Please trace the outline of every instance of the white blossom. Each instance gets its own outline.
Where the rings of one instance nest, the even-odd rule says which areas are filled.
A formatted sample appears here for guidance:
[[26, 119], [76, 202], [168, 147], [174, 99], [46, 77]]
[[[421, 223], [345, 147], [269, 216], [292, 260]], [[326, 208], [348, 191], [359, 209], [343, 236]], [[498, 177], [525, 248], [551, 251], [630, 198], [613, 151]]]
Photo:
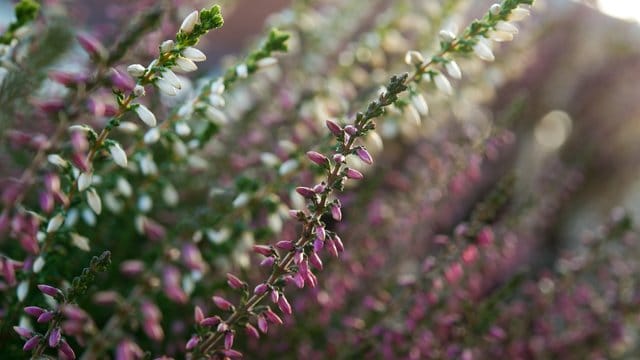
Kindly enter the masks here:
[[529, 16], [530, 12], [528, 9], [522, 7], [518, 7], [514, 9], [513, 9], [508, 18], [510, 22], [511, 21], [520, 21], [524, 19]]
[[176, 60], [176, 64], [179, 69], [185, 72], [191, 72], [197, 70], [197, 65], [191, 60], [187, 58], [183, 57], [178, 57]]
[[439, 33], [440, 38], [444, 41], [449, 42], [453, 41], [456, 37], [456, 36], [452, 31], [443, 29]]
[[172, 70], [168, 69], [164, 69], [161, 73], [161, 77], [174, 87], [178, 89], [182, 89], [182, 83], [180, 79], [178, 77]]
[[473, 50], [476, 55], [481, 59], [487, 61], [494, 61], [495, 57], [492, 52], [488, 45], [484, 42], [482, 38], [479, 38], [477, 42], [473, 47]]
[[137, 206], [140, 211], [144, 213], [148, 212], [152, 209], [153, 205], [153, 202], [150, 196], [146, 194], [145, 194], [138, 198], [137, 205]]
[[87, 201], [89, 205], [90, 208], [98, 215], [100, 215], [102, 210], [102, 204], [101, 199], [95, 188], [90, 188], [87, 192]]
[[124, 151], [118, 143], [114, 143], [112, 146], [110, 146], [109, 150], [114, 162], [119, 166], [122, 167], [127, 167], [127, 162], [128, 164], [126, 152]]
[[276, 65], [277, 63], [277, 59], [273, 57], [267, 57], [257, 61], [256, 65], [260, 68], [264, 68]]
[[83, 172], [78, 176], [77, 180], [78, 190], [81, 192], [85, 190], [92, 184], [93, 178], [93, 173], [91, 172]]
[[495, 27], [496, 30], [505, 32], [513, 34], [517, 34], [518, 32], [518, 28], [512, 24], [508, 22], [504, 21], [498, 21]]
[[503, 31], [496, 30], [492, 30], [487, 33], [488, 38], [492, 40], [498, 42], [505, 42], [512, 41], [514, 37], [515, 36], [511, 33]]
[[156, 80], [155, 84], [162, 93], [169, 96], [176, 96], [177, 94], [177, 88], [173, 86], [170, 82], [163, 78], [160, 78]]
[[153, 144], [157, 142], [160, 138], [161, 134], [158, 128], [152, 128], [147, 131], [143, 137], [143, 141], [147, 144]]
[[81, 250], [86, 251], [90, 251], [89, 239], [88, 238], [83, 236], [76, 233], [71, 233], [71, 243], [75, 246]]
[[[164, 53], [168, 52], [174, 49], [175, 45], [175, 42], [172, 40], [165, 40], [165, 41], [161, 43], [160, 48], [161, 52]], [[153, 66], [149, 66], [150, 68]]]
[[404, 60], [407, 65], [418, 65], [424, 62], [424, 58], [420, 52], [413, 50], [409, 50], [405, 55]]
[[116, 188], [120, 194], [121, 194], [126, 197], [128, 197], [132, 195], [132, 188], [130, 184], [126, 179], [122, 177], [118, 177], [116, 181]]
[[179, 199], [179, 195], [175, 187], [171, 184], [166, 184], [168, 185], [165, 185], [162, 191], [162, 196], [165, 203], [170, 206], [174, 206], [178, 204]]
[[246, 78], [248, 75], [248, 68], [246, 64], [241, 64], [236, 67], [236, 73], [239, 78]]
[[180, 31], [184, 32], [184, 33], [188, 34], [192, 32], [195, 26], [199, 21], [199, 12], [196, 10], [187, 15], [183, 21], [180, 27]]
[[421, 94], [413, 94], [415, 95], [411, 96], [411, 101], [413, 105], [418, 112], [419, 114], [423, 115], [423, 116], [428, 114], [429, 110], [428, 105], [423, 95]]
[[187, 123], [183, 121], [180, 121], [175, 124], [175, 129], [176, 133], [180, 136], [187, 136], [191, 133], [191, 129]]
[[20, 282], [16, 289], [16, 293], [17, 299], [21, 302], [25, 299], [27, 294], [28, 294], [29, 288], [29, 281], [24, 281]]
[[206, 60], [206, 56], [203, 52], [196, 48], [192, 47], [188, 47], [183, 50], [181, 54], [182, 56], [195, 62], [199, 62], [204, 61]]
[[439, 90], [448, 95], [452, 95], [453, 93], [453, 89], [449, 81], [446, 77], [446, 76], [441, 73], [439, 73], [435, 75], [433, 79], [436, 86]]
[[131, 76], [136, 78], [144, 75], [146, 71], [146, 69], [143, 65], [139, 64], [132, 64], [127, 67], [127, 71]]
[[61, 157], [60, 155], [56, 154], [51, 154], [47, 156], [47, 159], [51, 164], [64, 168], [68, 167], [68, 162]]
[[33, 265], [33, 272], [36, 273], [40, 272], [44, 266], [45, 265], [45, 261], [43, 257], [42, 256], [38, 256], [34, 262]]
[[156, 126], [157, 121], [155, 115], [145, 106], [141, 104], [137, 104], [136, 108], [135, 106], [135, 111], [141, 120], [148, 126], [152, 127]]
[[46, 231], [47, 233], [51, 233], [56, 231], [61, 227], [64, 222], [65, 219], [63, 214], [62, 213], [58, 213], [53, 217], [49, 220]]
[[496, 3], [492, 5], [491, 5], [489, 10], [492, 15], [497, 15], [500, 13], [501, 9], [501, 5], [497, 3]]
[[224, 81], [223, 78], [219, 78], [211, 84], [211, 92], [220, 95], [222, 95], [225, 89]]
[[460, 68], [457, 63], [453, 60], [451, 60], [445, 63], [445, 70], [446, 68], [448, 74], [453, 78], [457, 79], [461, 79], [462, 75]]

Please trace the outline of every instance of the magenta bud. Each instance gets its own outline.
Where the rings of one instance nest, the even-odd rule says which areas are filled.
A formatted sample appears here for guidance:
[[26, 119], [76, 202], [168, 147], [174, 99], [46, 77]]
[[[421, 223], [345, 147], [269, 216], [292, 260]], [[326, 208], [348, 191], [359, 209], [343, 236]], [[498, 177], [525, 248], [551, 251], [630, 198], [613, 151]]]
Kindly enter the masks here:
[[124, 275], [129, 276], [136, 276], [140, 274], [144, 271], [146, 266], [144, 262], [139, 260], [127, 260], [122, 262], [120, 266], [120, 270]]
[[328, 158], [324, 155], [318, 152], [314, 151], [309, 151], [306, 153], [308, 158], [313, 162], [321, 166], [325, 166], [328, 165]]
[[48, 341], [49, 347], [53, 348], [57, 347], [61, 339], [61, 331], [59, 327], [55, 327], [50, 333]]
[[31, 330], [22, 327], [16, 326], [13, 327], [13, 328], [16, 333], [20, 336], [24, 338], [29, 339], [34, 336]]
[[73, 360], [76, 359], [76, 355], [74, 351], [68, 343], [63, 339], [60, 343], [59, 349], [69, 360]]
[[491, 244], [494, 240], [495, 236], [491, 228], [487, 226], [484, 226], [478, 234], [476, 240], [479, 245], [483, 246]]
[[245, 326], [245, 331], [247, 335], [252, 337], [256, 339], [259, 339], [260, 337], [258, 330], [252, 325], [248, 323]]
[[361, 147], [360, 147], [356, 149], [356, 153], [357, 155], [361, 160], [367, 164], [371, 165], [373, 162], [373, 160], [370, 154], [365, 148]]
[[336, 234], [334, 234], [333, 239], [332, 239], [336, 248], [339, 252], [344, 252], [344, 246], [342, 241], [340, 237]]
[[162, 318], [162, 316], [158, 307], [153, 303], [149, 301], [144, 301], [141, 305], [141, 311], [143, 316], [145, 320], [152, 320], [156, 322]]
[[299, 288], [303, 288], [304, 286], [304, 282], [305, 282], [303, 274], [299, 273], [297, 273], [292, 279], [293, 283]]
[[296, 253], [294, 255], [294, 263], [296, 264], [300, 264], [304, 259], [304, 253], [301, 251], [296, 251]]
[[185, 348], [186, 348], [187, 351], [193, 350], [199, 343], [200, 341], [200, 337], [196, 335], [193, 335], [188, 341]]
[[313, 198], [316, 194], [316, 192], [312, 189], [308, 187], [297, 187], [296, 190], [297, 193], [306, 198]]
[[333, 157], [334, 162], [337, 163], [344, 163], [346, 159], [344, 155], [340, 154], [334, 154]]
[[311, 288], [315, 288], [318, 284], [317, 277], [310, 271], [305, 274], [305, 281]]
[[357, 128], [352, 125], [346, 125], [344, 129], [346, 133], [352, 136], [357, 134]]
[[324, 226], [318, 226], [316, 227], [315, 228], [315, 233], [317, 237], [317, 238], [324, 241], [326, 237], [326, 232]]
[[334, 203], [330, 205], [331, 215], [332, 213], [332, 218], [337, 221], [341, 221], [342, 217], [342, 214], [340, 206], [337, 204]]
[[271, 246], [261, 245], [253, 245], [253, 251], [259, 254], [266, 256], [270, 256], [273, 254], [273, 250]]
[[326, 239], [325, 244], [327, 248], [327, 250], [332, 256], [337, 257], [338, 257], [338, 252], [335, 243], [332, 238], [327, 238], [327, 241]]
[[364, 177], [362, 173], [356, 170], [351, 168], [347, 168], [346, 172], [346, 176], [351, 179], [357, 180], [361, 180]]
[[314, 252], [319, 252], [324, 246], [324, 241], [318, 238], [317, 237], [314, 241], [313, 245], [314, 247]]
[[260, 266], [266, 267], [270, 267], [274, 265], [275, 261], [275, 258], [273, 257], [267, 257], [261, 261]]
[[39, 252], [39, 246], [36, 238], [34, 235], [26, 234], [22, 234], [19, 239], [20, 243], [20, 244], [24, 250], [33, 255], [37, 255]]
[[49, 214], [53, 211], [55, 204], [55, 199], [52, 193], [48, 192], [40, 192], [38, 200], [39, 200], [39, 204], [44, 213]]
[[34, 105], [42, 111], [46, 113], [56, 113], [64, 109], [65, 105], [64, 100], [60, 99], [50, 99], [48, 100], [42, 100], [34, 101]]
[[26, 313], [31, 316], [35, 317], [39, 317], [40, 315], [46, 311], [46, 310], [37, 306], [28, 306], [24, 308], [25, 313]]
[[69, 86], [77, 85], [77, 84], [85, 82], [88, 80], [88, 76], [84, 74], [76, 73], [72, 73], [61, 71], [52, 70], [48, 74], [50, 79], [63, 85], [68, 87]]
[[199, 324], [200, 323], [204, 320], [204, 314], [202, 310], [199, 306], [196, 305], [194, 308], [194, 317], [195, 323]]
[[65, 316], [68, 319], [80, 321], [85, 321], [88, 317], [87, 313], [83, 310], [76, 306], [72, 305], [66, 305], [62, 307], [62, 312]]
[[51, 311], [48, 311], [43, 313], [37, 318], [37, 322], [40, 323], [46, 323], [50, 321], [54, 318], [55, 314], [55, 313]]
[[41, 338], [40, 334], [36, 336], [32, 337], [26, 341], [23, 347], [23, 351], [29, 351], [33, 350], [39, 343]]
[[226, 331], [224, 341], [224, 348], [227, 349], [231, 349], [233, 345], [234, 339], [234, 332], [232, 331]]
[[246, 283], [241, 280], [233, 274], [227, 273], [227, 282], [230, 287], [234, 289], [240, 289], [245, 287]]
[[309, 256], [309, 260], [310, 262], [316, 269], [321, 270], [323, 269], [323, 264], [320, 258], [316, 252], [312, 252]]
[[335, 122], [331, 120], [326, 120], [326, 125], [327, 127], [333, 135], [338, 136], [340, 136], [342, 133], [343, 129]]
[[320, 194], [324, 192], [326, 188], [326, 186], [324, 182], [319, 184], [318, 184], [313, 187], [313, 191], [318, 194]]
[[293, 250], [294, 248], [295, 247], [293, 242], [291, 241], [281, 240], [283, 241], [278, 241], [275, 246], [279, 249], [289, 251]]
[[222, 310], [227, 311], [232, 310], [234, 306], [232, 306], [234, 305], [225, 299], [219, 296], [213, 296], [212, 299], [216, 306]]
[[220, 324], [222, 320], [221, 319], [219, 316], [212, 316], [214, 317], [209, 317], [205, 318], [198, 323], [202, 326], [207, 326], [211, 327], [212, 326], [216, 326]]
[[99, 58], [104, 58], [106, 53], [104, 46], [100, 42], [100, 41], [91, 35], [84, 33], [86, 34], [81, 34], [76, 37], [81, 46], [91, 57]]
[[288, 315], [292, 314], [292, 309], [290, 304], [284, 295], [284, 294], [280, 296], [278, 301], [277, 303], [279, 308], [283, 313]]
[[282, 325], [283, 324], [283, 320], [274, 312], [270, 309], [272, 308], [267, 308], [263, 313], [269, 321], [269, 322]]
[[114, 87], [120, 90], [129, 92], [133, 90], [136, 84], [134, 80], [126, 74], [119, 71], [112, 67], [111, 72], [110, 79], [113, 86]]
[[279, 299], [279, 295], [280, 296], [278, 291], [272, 290], [270, 293], [271, 300], [273, 303], [277, 303]]
[[227, 323], [223, 322], [220, 322], [222, 323], [218, 324], [216, 331], [219, 332], [225, 332], [229, 330], [229, 326]]
[[269, 290], [269, 286], [267, 284], [263, 283], [257, 285], [254, 290], [254, 293], [259, 296], [264, 294]]
[[225, 349], [220, 352], [223, 354], [223, 355], [229, 358], [235, 359], [236, 358], [242, 358], [243, 356], [244, 355], [240, 352], [232, 349]]

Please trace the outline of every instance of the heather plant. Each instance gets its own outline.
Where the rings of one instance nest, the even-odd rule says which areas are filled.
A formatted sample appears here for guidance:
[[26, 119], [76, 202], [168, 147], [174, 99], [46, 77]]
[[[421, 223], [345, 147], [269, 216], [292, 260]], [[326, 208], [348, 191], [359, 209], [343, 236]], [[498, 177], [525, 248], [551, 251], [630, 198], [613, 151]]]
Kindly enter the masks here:
[[[631, 215], [617, 208], [601, 227], [562, 250], [548, 246], [546, 237], [563, 207], [584, 181], [583, 164], [563, 161], [553, 149], [522, 151], [525, 98], [517, 97], [490, 116], [495, 89], [522, 75], [540, 32], [526, 28], [533, 0], [506, 0], [492, 5], [460, 0], [422, 1], [297, 1], [267, 19], [269, 29], [242, 54], [216, 59], [224, 16], [242, 14], [245, 4], [171, 1], [104, 4], [109, 24], [93, 24], [88, 5], [22, 0], [15, 5], [15, 17], [0, 35], [0, 128], [2, 132], [2, 198], [0, 232], [0, 343], [6, 358], [118, 359], [337, 358], [479, 359], [488, 358], [625, 358], [638, 354], [634, 335], [638, 301], [636, 253], [637, 232]], [[567, 131], [567, 117], [558, 111], [549, 113], [541, 123]], [[512, 41], [521, 31], [524, 35], [503, 52], [495, 44]], [[548, 247], [558, 253], [541, 256]]]

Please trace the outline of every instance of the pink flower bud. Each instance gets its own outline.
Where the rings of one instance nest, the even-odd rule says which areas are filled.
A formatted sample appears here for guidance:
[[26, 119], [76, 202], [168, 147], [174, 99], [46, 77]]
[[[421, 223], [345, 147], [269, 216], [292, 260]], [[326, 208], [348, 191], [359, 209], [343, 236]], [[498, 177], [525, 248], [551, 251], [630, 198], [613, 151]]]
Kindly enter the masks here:
[[317, 286], [318, 282], [317, 277], [310, 271], [306, 273], [304, 277], [305, 283], [312, 288], [314, 288]]
[[233, 304], [228, 301], [225, 299], [219, 296], [213, 296], [212, 299], [217, 307], [224, 311], [228, 311], [233, 309]]
[[474, 245], [470, 245], [463, 251], [462, 256], [462, 258], [464, 262], [468, 264], [473, 262], [477, 259], [478, 251], [476, 246]]
[[92, 57], [100, 59], [105, 57], [106, 53], [104, 46], [100, 43], [98, 39], [88, 34], [81, 34], [77, 36], [77, 40], [86, 52]]
[[342, 133], [343, 129], [335, 122], [331, 120], [326, 120], [326, 125], [327, 127], [333, 135], [338, 136], [342, 135]]
[[445, 269], [444, 275], [448, 282], [452, 284], [456, 283], [462, 278], [463, 274], [463, 269], [461, 264], [459, 263], [455, 263], [450, 265], [447, 269]]
[[303, 288], [304, 287], [305, 279], [303, 274], [299, 273], [295, 274], [292, 279], [293, 283], [299, 288]]
[[309, 260], [310, 262], [316, 269], [321, 270], [323, 269], [323, 264], [320, 258], [316, 252], [312, 252], [309, 256]]
[[160, 311], [157, 306], [153, 303], [149, 301], [144, 301], [141, 305], [141, 311], [143, 316], [145, 320], [150, 320], [159, 321], [162, 317]]
[[40, 323], [47, 323], [53, 319], [55, 315], [55, 313], [51, 311], [48, 311], [43, 313], [37, 318], [37, 322]]
[[263, 283], [257, 285], [254, 290], [254, 293], [259, 296], [259, 295], [263, 295], [265, 293], [269, 290], [269, 286], [267, 284]]
[[56, 113], [60, 111], [65, 108], [64, 100], [60, 99], [50, 99], [46, 100], [40, 100], [34, 101], [34, 105], [38, 108], [43, 112], [51, 114]]
[[61, 310], [67, 319], [82, 321], [86, 320], [88, 318], [88, 314], [77, 306], [68, 304], [63, 306]]
[[252, 337], [256, 339], [259, 339], [260, 337], [258, 330], [252, 325], [248, 323], [245, 326], [245, 331], [247, 335]]
[[344, 163], [346, 159], [344, 155], [340, 154], [334, 154], [333, 157], [334, 162], [340, 164], [340, 163]]
[[241, 280], [233, 274], [228, 273], [226, 274], [227, 278], [227, 282], [230, 287], [234, 289], [241, 289], [245, 287], [246, 283]]
[[36, 287], [43, 293], [50, 296], [55, 297], [62, 294], [61, 290], [57, 288], [45, 284], [41, 284]]
[[283, 250], [290, 251], [294, 249], [294, 243], [291, 241], [282, 240], [277, 242], [276, 245], [277, 248]]
[[227, 349], [231, 349], [233, 345], [234, 339], [234, 332], [232, 331], [228, 331], [225, 333], [224, 344], [224, 348]]
[[324, 155], [318, 152], [314, 151], [309, 151], [306, 153], [308, 158], [313, 162], [321, 166], [325, 166], [328, 165], [328, 158]]
[[355, 126], [351, 125], [346, 125], [344, 129], [346, 133], [352, 136], [356, 135], [358, 130], [357, 129]]
[[76, 359], [76, 355], [74, 351], [68, 343], [63, 339], [60, 343], [59, 350], [68, 358], [66, 359], [72, 360]]
[[360, 147], [356, 149], [356, 153], [361, 160], [367, 164], [371, 165], [373, 162], [373, 160], [370, 154], [365, 148]]
[[273, 257], [267, 257], [261, 261], [260, 266], [267, 267], [269, 267], [273, 266], [275, 262], [275, 258]]
[[220, 322], [222, 323], [218, 324], [216, 331], [219, 332], [225, 332], [229, 330], [229, 326], [227, 323], [223, 322]]
[[326, 186], [324, 182], [318, 184], [313, 187], [313, 191], [318, 194], [320, 194], [324, 192], [326, 188]]
[[123, 261], [120, 266], [120, 270], [124, 275], [129, 276], [134, 276], [138, 275], [144, 271], [146, 267], [145, 263], [143, 261], [137, 260], [126, 260], [128, 261]]
[[324, 241], [326, 237], [326, 232], [324, 226], [319, 226], [315, 227], [315, 232], [317, 239]]
[[483, 246], [491, 244], [494, 240], [495, 236], [491, 228], [492, 227], [484, 226], [480, 231], [477, 236], [476, 240], [479, 245]]
[[35, 336], [26, 341], [23, 347], [23, 351], [30, 351], [32, 350], [39, 344], [41, 337], [42, 336], [39, 335]]
[[124, 92], [129, 92], [134, 90], [135, 84], [134, 80], [126, 74], [119, 71], [114, 68], [111, 69], [110, 79], [113, 87]]
[[296, 190], [297, 193], [306, 198], [311, 198], [315, 197], [316, 194], [314, 190], [308, 187], [297, 187]]
[[33, 332], [30, 330], [22, 327], [14, 326], [13, 328], [16, 333], [20, 336], [24, 338], [29, 339], [33, 336]]
[[337, 258], [338, 256], [338, 252], [335, 244], [333, 240], [334, 239], [328, 238], [327, 239], [325, 242], [326, 248], [327, 246], [327, 251], [333, 256]]
[[342, 217], [342, 214], [341, 209], [339, 205], [335, 203], [334, 203], [330, 205], [331, 215], [332, 213], [332, 218], [337, 221], [341, 221]]
[[53, 348], [57, 347], [61, 339], [61, 332], [59, 327], [55, 327], [50, 333], [48, 341], [49, 347]]
[[346, 172], [346, 176], [351, 179], [357, 180], [361, 180], [364, 177], [362, 173], [356, 170], [351, 168], [347, 168]]
[[280, 295], [278, 291], [272, 290], [270, 293], [271, 300], [273, 303], [277, 303], [279, 299]]
[[199, 324], [200, 323], [204, 320], [204, 314], [202, 310], [199, 306], [196, 305], [194, 308], [194, 319], [195, 323]]
[[318, 238], [317, 237], [314, 241], [313, 245], [314, 247], [314, 252], [319, 252], [324, 246], [324, 241]]
[[338, 251], [339, 252], [344, 252], [344, 246], [342, 241], [340, 237], [336, 234], [335, 233], [332, 239], [336, 248]]
[[281, 325], [283, 324], [283, 320], [274, 312], [269, 308], [267, 308], [263, 313], [269, 321], [270, 322], [274, 324], [278, 324]]
[[210, 327], [219, 325], [221, 322], [222, 321], [220, 317], [218, 316], [212, 316], [214, 317], [209, 317], [205, 318], [198, 323], [202, 326], [206, 326]]
[[232, 349], [226, 349], [221, 351], [221, 353], [225, 356], [233, 359], [236, 358], [242, 358], [243, 356], [244, 355], [240, 352]]
[[284, 295], [281, 295], [277, 303], [279, 308], [283, 313], [288, 315], [292, 314], [292, 309], [290, 304]]
[[46, 310], [37, 306], [28, 306], [24, 308], [25, 313], [26, 313], [31, 316], [36, 317], [38, 317], [43, 314]]
[[193, 335], [188, 341], [185, 348], [186, 348], [187, 351], [189, 351], [193, 349], [197, 346], [200, 341], [200, 337], [196, 335]]
[[298, 250], [294, 255], [294, 263], [296, 264], [300, 264], [304, 259], [304, 254], [303, 252]]
[[20, 244], [23, 249], [29, 253], [33, 255], [37, 255], [39, 252], [39, 246], [36, 237], [29, 234], [21, 234], [19, 240], [20, 240]]
[[146, 335], [152, 340], [156, 342], [162, 341], [164, 337], [164, 332], [162, 328], [159, 323], [154, 320], [144, 320], [142, 328]]
[[253, 251], [259, 254], [266, 256], [270, 256], [273, 254], [273, 250], [270, 246], [262, 245], [253, 245], [252, 250], [253, 248]]

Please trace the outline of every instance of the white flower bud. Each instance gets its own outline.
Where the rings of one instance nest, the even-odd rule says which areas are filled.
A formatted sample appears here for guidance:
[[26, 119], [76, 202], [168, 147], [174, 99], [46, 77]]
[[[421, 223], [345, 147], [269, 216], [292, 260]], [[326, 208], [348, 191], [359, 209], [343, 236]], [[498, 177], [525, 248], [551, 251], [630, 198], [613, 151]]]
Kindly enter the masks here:
[[265, 152], [261, 154], [260, 155], [260, 159], [263, 164], [270, 167], [274, 167], [278, 165], [280, 162], [280, 160], [275, 154], [271, 153]]
[[246, 64], [241, 64], [236, 67], [236, 73], [239, 78], [246, 78], [248, 75], [248, 69]]
[[448, 95], [452, 95], [453, 93], [453, 89], [448, 79], [441, 73], [439, 73], [435, 75], [433, 79], [436, 86], [439, 90]]
[[297, 168], [299, 164], [297, 160], [293, 159], [290, 159], [286, 161], [280, 166], [278, 173], [282, 176], [288, 175], [292, 172]]
[[512, 24], [508, 22], [504, 21], [498, 21], [495, 27], [496, 30], [505, 32], [513, 34], [517, 34], [518, 32], [518, 28]]
[[223, 78], [218, 78], [216, 81], [211, 84], [211, 92], [220, 95], [222, 95], [225, 89], [224, 81]]
[[204, 61], [206, 60], [206, 56], [203, 52], [196, 48], [192, 47], [188, 47], [183, 50], [181, 54], [182, 56], [195, 62], [199, 62]]
[[191, 129], [187, 123], [183, 121], [180, 121], [175, 124], [175, 130], [177, 135], [182, 136], [182, 137], [187, 136], [191, 133]]
[[47, 233], [51, 233], [56, 231], [61, 227], [64, 222], [65, 219], [63, 214], [62, 213], [58, 213], [53, 217], [49, 220], [46, 231]]
[[256, 66], [257, 64], [258, 68], [265, 68], [276, 65], [277, 63], [277, 59], [273, 57], [267, 57], [257, 61]]
[[442, 41], [449, 42], [453, 41], [456, 37], [456, 35], [452, 32], [449, 30], [444, 30], [444, 29], [439, 32], [439, 37], [440, 37]]
[[143, 141], [147, 144], [153, 144], [157, 142], [160, 138], [161, 134], [158, 128], [152, 128], [147, 131], [143, 137]]
[[416, 125], [420, 126], [421, 124], [421, 118], [420, 114], [416, 108], [413, 104], [411, 104], [406, 107], [406, 114], [409, 120]]
[[229, 121], [225, 113], [216, 108], [212, 106], [208, 106], [205, 110], [205, 114], [208, 120], [209, 120], [218, 125], [224, 125], [228, 123]]
[[461, 79], [462, 75], [460, 68], [457, 63], [453, 60], [449, 61], [445, 63], [445, 68], [449, 75], [453, 78], [457, 79]]
[[530, 11], [527, 9], [522, 7], [518, 7], [514, 9], [513, 9], [508, 18], [509, 21], [520, 21], [524, 19], [530, 15]]
[[76, 233], [71, 233], [71, 243], [75, 246], [81, 250], [86, 251], [90, 251], [89, 239]]
[[195, 26], [199, 21], [199, 12], [196, 10], [187, 15], [183, 21], [180, 27], [180, 31], [184, 32], [184, 33], [188, 34], [192, 32]]
[[497, 15], [500, 13], [501, 9], [501, 5], [497, 3], [496, 3], [492, 5], [491, 6], [489, 10], [492, 15]]
[[47, 159], [51, 164], [64, 168], [68, 167], [68, 162], [61, 157], [60, 155], [56, 154], [51, 154], [47, 156]]
[[226, 102], [225, 101], [223, 97], [216, 93], [211, 93], [209, 96], [209, 103], [215, 107], [219, 108], [224, 107]]
[[88, 225], [92, 227], [95, 226], [96, 222], [96, 217], [94, 212], [86, 208], [82, 210], [81, 215], [82, 218], [84, 222]]
[[175, 73], [169, 69], [166, 69], [161, 72], [161, 77], [171, 84], [174, 88], [181, 89], [182, 87], [182, 83], [181, 81]]
[[92, 172], [83, 172], [78, 176], [77, 180], [78, 190], [81, 192], [85, 190], [92, 184], [93, 176]]
[[473, 46], [473, 50], [476, 55], [481, 59], [487, 61], [494, 61], [495, 57], [492, 52], [488, 45], [482, 40], [484, 39], [478, 39], [479, 41]]
[[165, 40], [165, 41], [161, 43], [160, 48], [161, 53], [166, 53], [174, 49], [175, 45], [174, 41], [172, 40]]
[[118, 166], [127, 168], [127, 162], [128, 164], [126, 152], [122, 149], [118, 143], [116, 143], [111, 146], [110, 146], [109, 150], [114, 162], [115, 162]]
[[[25, 299], [29, 289], [29, 282], [27, 281], [24, 281], [20, 282], [16, 289], [16, 291], [17, 299], [21, 302]], [[38, 259], [43, 259], [40, 257], [38, 257]], [[34, 263], [34, 268], [35, 266], [35, 261]]]
[[418, 112], [419, 114], [423, 115], [423, 116], [428, 114], [429, 110], [428, 105], [425, 99], [422, 94], [416, 94], [411, 97], [411, 101], [413, 105]]
[[418, 65], [423, 63], [424, 62], [424, 58], [420, 52], [413, 50], [409, 50], [405, 55], [404, 60], [407, 65]]
[[141, 77], [145, 74], [146, 70], [146, 69], [143, 65], [139, 64], [132, 64], [127, 67], [127, 71], [133, 78]]
[[121, 122], [117, 129], [118, 129], [123, 132], [128, 134], [132, 134], [136, 133], [139, 129], [138, 125], [132, 122], [128, 121], [125, 121]]
[[173, 146], [172, 146], [174, 154], [179, 158], [183, 158], [187, 156], [188, 154], [188, 150], [184, 142], [179, 139], [175, 139], [173, 142]]
[[141, 104], [137, 104], [136, 108], [135, 106], [135, 111], [141, 120], [148, 126], [152, 127], [156, 126], [156, 118], [154, 114], [145, 106]]
[[488, 38], [492, 40], [498, 42], [505, 42], [512, 41], [514, 37], [515, 36], [511, 33], [497, 30], [492, 30], [487, 33]]
[[233, 200], [232, 205], [235, 208], [239, 208], [244, 206], [249, 203], [250, 198], [249, 194], [248, 194], [244, 192], [240, 194]]
[[119, 177], [116, 181], [116, 187], [119, 193], [126, 197], [128, 197], [132, 195], [132, 188], [129, 182], [125, 179], [121, 177]]
[[100, 214], [102, 210], [102, 204], [101, 199], [97, 192], [94, 188], [90, 188], [87, 192], [87, 201], [89, 205], [89, 207], [96, 213], [94, 214], [100, 215]]
[[33, 265], [33, 271], [34, 273], [38, 273], [41, 271], [45, 264], [45, 261], [43, 257], [42, 256], [38, 256], [34, 262]]
[[176, 60], [176, 64], [179, 69], [185, 72], [191, 72], [197, 70], [197, 65], [191, 60], [187, 58], [183, 57], [178, 57]]
[[148, 212], [152, 209], [153, 205], [153, 202], [150, 196], [146, 194], [144, 194], [138, 199], [137, 206], [140, 211], [144, 213]]
[[177, 89], [165, 79], [164, 78], [160, 78], [156, 80], [155, 84], [162, 93], [169, 96], [173, 96], [177, 95]]
[[143, 85], [135, 85], [134, 89], [133, 90], [134, 95], [138, 97], [142, 97], [146, 95], [146, 91]]
[[174, 206], [178, 204], [179, 199], [179, 195], [175, 187], [171, 184], [167, 184], [163, 189], [162, 192], [162, 196], [165, 203], [170, 206]]

